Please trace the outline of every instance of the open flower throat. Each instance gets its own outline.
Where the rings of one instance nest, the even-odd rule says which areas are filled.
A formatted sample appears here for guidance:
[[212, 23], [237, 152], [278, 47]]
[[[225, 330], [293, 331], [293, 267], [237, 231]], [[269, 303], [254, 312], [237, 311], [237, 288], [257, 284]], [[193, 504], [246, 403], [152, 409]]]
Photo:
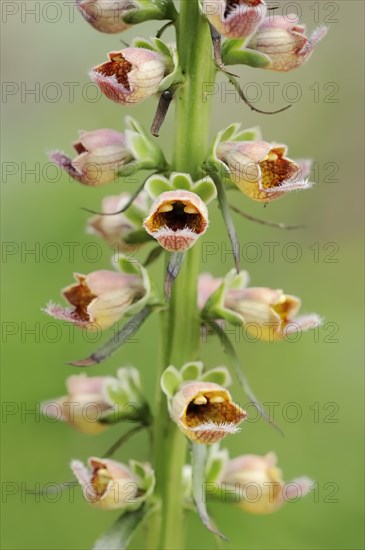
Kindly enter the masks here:
[[226, 0], [226, 7], [224, 13], [224, 18], [226, 19], [228, 15], [241, 5], [244, 5], [248, 7], [254, 7], [262, 3], [261, 0]]
[[128, 75], [132, 69], [133, 65], [128, 61], [124, 58], [121, 52], [111, 52], [109, 55], [110, 61], [102, 64], [93, 69], [104, 76], [109, 77], [115, 76], [118, 83], [128, 90], [130, 90], [130, 86], [128, 78]]
[[187, 228], [197, 234], [203, 233], [207, 226], [207, 222], [199, 211], [190, 201], [187, 200], [183, 201], [180, 200], [172, 202], [164, 202], [150, 218], [147, 223], [149, 231], [157, 231], [165, 227], [173, 231], [179, 231]]
[[214, 391], [210, 392], [206, 391], [197, 395], [190, 403], [187, 408], [184, 421], [185, 425], [192, 428], [206, 424], [219, 426], [225, 424], [237, 424], [247, 415], [232, 402], [224, 391], [220, 392]]
[[263, 188], [272, 188], [278, 186], [282, 182], [290, 179], [296, 176], [300, 171], [300, 167], [293, 161], [284, 157], [285, 149], [281, 148], [272, 149], [265, 159], [259, 162], [262, 176], [261, 177], [261, 183]]
[[106, 493], [109, 483], [113, 480], [110, 474], [103, 463], [99, 462], [100, 463], [94, 462], [93, 465], [93, 469], [91, 477], [91, 485], [95, 492], [99, 497]]
[[73, 305], [75, 308], [74, 314], [82, 320], [85, 321], [89, 321], [89, 315], [87, 311], [88, 306], [96, 296], [91, 291], [86, 283], [86, 277], [78, 275], [79, 284], [76, 284], [69, 287], [64, 291], [64, 295], [71, 305]]

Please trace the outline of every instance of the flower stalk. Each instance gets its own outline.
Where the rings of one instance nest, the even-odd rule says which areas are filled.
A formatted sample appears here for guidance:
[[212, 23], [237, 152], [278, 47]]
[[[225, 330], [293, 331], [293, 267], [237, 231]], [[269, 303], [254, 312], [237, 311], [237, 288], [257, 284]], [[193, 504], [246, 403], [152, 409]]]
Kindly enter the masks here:
[[[214, 483], [216, 496], [229, 494], [225, 486], [239, 485], [243, 490], [242, 509], [251, 513], [269, 513], [282, 506], [286, 497], [276, 492], [273, 507], [266, 492], [259, 506], [249, 506], [249, 481], [272, 480], [281, 493], [285, 485], [272, 452], [264, 457], [245, 455], [229, 460], [229, 452], [218, 445], [225, 436], [237, 433], [247, 414], [226, 388], [233, 382], [226, 366], [205, 369], [199, 351], [201, 330], [208, 337], [215, 333], [220, 339], [237, 382], [265, 419], [273, 424], [257, 400], [242, 370], [240, 357], [226, 335], [225, 322], [241, 327], [270, 344], [319, 325], [321, 320], [317, 313], [296, 317], [302, 302], [296, 296], [268, 287], [248, 287], [249, 275], [239, 267], [238, 236], [229, 210], [259, 222], [228, 202], [226, 192], [239, 188], [242, 197], [266, 203], [294, 190], [311, 188], [308, 177], [311, 161], [294, 161], [286, 157], [287, 146], [263, 141], [259, 127], [242, 130], [236, 122], [219, 131], [211, 144], [209, 133], [212, 97], [217, 71], [227, 72], [223, 63], [236, 63], [275, 70], [289, 70], [305, 62], [325, 30], [319, 29], [307, 39], [302, 25], [292, 25], [277, 17], [273, 26], [264, 19], [268, 8], [264, 0], [180, 0], [178, 14], [171, 0], [135, 0], [138, 10], [133, 14], [128, 0], [118, 1], [118, 19], [110, 1], [77, 0], [83, 16], [100, 32], [115, 33], [152, 17], [170, 20], [151, 41], [137, 38], [123, 50], [109, 52], [107, 61], [93, 68], [90, 75], [107, 98], [122, 105], [132, 106], [158, 94], [159, 102], [149, 135], [133, 118], [126, 116], [124, 133], [108, 128], [83, 132], [74, 147], [78, 155], [74, 160], [56, 150], [50, 158], [75, 180], [88, 186], [123, 181], [131, 169], [153, 171], [136, 191], [103, 198], [102, 212], [83, 209], [96, 215], [88, 223], [88, 231], [121, 248], [112, 258], [112, 268], [85, 274], [74, 273], [76, 281], [61, 291], [67, 307], [50, 302], [44, 311], [54, 317], [87, 330], [104, 330], [124, 321], [113, 337], [84, 359], [69, 363], [82, 369], [102, 362], [119, 349], [157, 309], [161, 313], [162, 355], [156, 374], [155, 410], [150, 411], [148, 395], [143, 393], [138, 370], [131, 365], [119, 368], [115, 376], [72, 376], [66, 381], [67, 395], [43, 404], [43, 414], [62, 420], [84, 433], [95, 434], [124, 421], [137, 423], [136, 427], [120, 436], [104, 456], [71, 461], [71, 468], [91, 505], [108, 510], [120, 510], [122, 514], [93, 548], [125, 547], [140, 523], [148, 518], [147, 548], [169, 550], [184, 548], [184, 508], [196, 510], [204, 527], [225, 540], [209, 518], [204, 483]], [[197, 241], [209, 228], [208, 204], [216, 197], [235, 255], [235, 267], [219, 280], [208, 273], [199, 274], [201, 253]], [[128, 465], [110, 458], [132, 435], [143, 428], [150, 428], [150, 455], [145, 463], [129, 460]], [[176, 112], [172, 161], [168, 162], [156, 139], [171, 104]], [[162, 252], [165, 256], [165, 297], [161, 294], [147, 268]], [[149, 251], [143, 264], [127, 252], [132, 245], [139, 249], [154, 238], [160, 246]], [[176, 45], [159, 39], [169, 24], [175, 27]], [[302, 497], [312, 488], [310, 478], [296, 479]], [[245, 103], [258, 112], [247, 100], [233, 74], [226, 74]], [[98, 408], [93, 423], [84, 412], [92, 404]], [[297, 497], [293, 489], [286, 496], [292, 500]], [[282, 52], [281, 39], [291, 48]], [[105, 11], [91, 12], [91, 6], [101, 8]], [[253, 39], [255, 49], [246, 47]]]
[[[199, 316], [197, 308], [197, 281], [199, 270], [200, 247], [197, 243], [188, 251], [178, 277], [174, 284], [168, 310], [161, 313], [162, 318], [163, 352], [160, 375], [158, 375], [156, 423], [154, 429], [154, 466], [156, 478], [155, 493], [161, 502], [160, 511], [152, 517], [151, 534], [155, 538], [151, 542], [151, 547], [163, 549], [183, 548], [183, 518], [182, 501], [176, 496], [182, 493], [182, 469], [186, 460], [187, 442], [170, 418], [160, 386], [160, 376], [165, 368], [172, 364], [180, 366], [187, 361], [197, 358], [199, 345]], [[215, 69], [212, 53], [209, 23], [200, 15], [198, 1], [182, 0], [180, 14], [176, 23], [177, 45], [181, 67], [185, 80], [175, 95], [175, 142], [173, 164], [173, 170], [190, 173], [194, 180], [202, 176], [202, 165], [207, 154], [211, 98], [203, 93], [208, 83], [213, 82], [215, 78]]]

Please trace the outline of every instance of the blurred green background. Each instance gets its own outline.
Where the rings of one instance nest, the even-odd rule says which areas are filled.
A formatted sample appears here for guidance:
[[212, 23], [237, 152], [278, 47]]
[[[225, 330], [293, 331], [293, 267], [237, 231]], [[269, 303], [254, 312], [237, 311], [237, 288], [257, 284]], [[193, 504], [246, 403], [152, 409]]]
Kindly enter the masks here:
[[[277, 452], [286, 481], [305, 473], [318, 482], [319, 491], [299, 503], [289, 504], [272, 516], [254, 517], [228, 505], [216, 504], [210, 509], [219, 526], [230, 537], [229, 549], [362, 549], [362, 462], [363, 406], [362, 363], [362, 290], [363, 108], [363, 2], [349, 1], [280, 3], [287, 13], [300, 11], [310, 30], [319, 24], [329, 24], [329, 34], [317, 48], [309, 63], [298, 71], [285, 74], [235, 67], [252, 101], [258, 91], [263, 95], [255, 105], [263, 109], [279, 108], [300, 91], [301, 97], [289, 111], [273, 116], [256, 114], [230, 96], [216, 95], [211, 135], [230, 122], [241, 121], [245, 127], [260, 124], [265, 139], [289, 144], [291, 158], [315, 158], [317, 185], [310, 191], [291, 195], [265, 208], [236, 193], [233, 199], [247, 212], [259, 217], [284, 223], [305, 223], [308, 228], [294, 232], [279, 231], [235, 217], [243, 253], [243, 265], [251, 273], [251, 284], [282, 288], [303, 298], [303, 312], [317, 311], [326, 321], [319, 333], [308, 333], [295, 343], [250, 343], [239, 339], [238, 352], [254, 390], [263, 402], [276, 402], [275, 419], [285, 431], [284, 439], [263, 421], [247, 423], [240, 434], [225, 441], [232, 454]], [[121, 191], [121, 183], [98, 189], [84, 187], [47, 167], [46, 151], [57, 148], [70, 153], [78, 129], [123, 128], [123, 115], [132, 114], [148, 129], [156, 104], [155, 98], [129, 110], [100, 97], [94, 102], [95, 88], [89, 86], [87, 68], [104, 60], [106, 51], [121, 48], [121, 36], [103, 35], [93, 30], [67, 2], [3, 2], [3, 79], [4, 83], [2, 131], [3, 186], [2, 193], [4, 254], [3, 259], [3, 345], [2, 387], [3, 411], [2, 476], [5, 504], [2, 516], [3, 549], [87, 549], [119, 514], [98, 512], [85, 504], [77, 491], [39, 499], [24, 492], [70, 479], [69, 459], [102, 454], [126, 427], [116, 427], [95, 438], [77, 433], [64, 424], [47, 422], [36, 413], [38, 402], [64, 394], [64, 378], [76, 372], [66, 361], [87, 356], [100, 342], [85, 341], [81, 332], [53, 322], [39, 310], [50, 299], [57, 299], [61, 288], [72, 281], [72, 271], [86, 272], [109, 267], [110, 249], [84, 230], [87, 216], [79, 207], [99, 208], [101, 197]], [[122, 351], [100, 366], [89, 370], [89, 374], [114, 373], [118, 365], [135, 364], [139, 369], [151, 400], [159, 351], [159, 326], [152, 319]], [[202, 244], [218, 243], [219, 252], [202, 256], [202, 269], [222, 276], [232, 265], [224, 227], [215, 204], [211, 209], [211, 226]], [[187, 548], [214, 548], [216, 544], [194, 516], [190, 517], [187, 538]], [[122, 460], [146, 458], [147, 436], [140, 433], [116, 455]], [[202, 344], [202, 357], [209, 367], [224, 363], [224, 355], [216, 341]], [[159, 27], [158, 21], [131, 29], [122, 36], [128, 43], [134, 35], [152, 36]], [[172, 109], [159, 139], [169, 155], [174, 130]], [[162, 280], [162, 262], [152, 268], [155, 280]], [[238, 402], [246, 403], [238, 387], [232, 390]], [[131, 547], [143, 548], [143, 540], [139, 534]], [[75, 243], [75, 258], [69, 256], [67, 243]], [[278, 243], [272, 260], [267, 243]], [[270, 102], [268, 90], [275, 85], [275, 103]], [[296, 402], [299, 418], [292, 422], [296, 412], [287, 405]], [[36, 249], [36, 255], [26, 255], [26, 249]], [[35, 88], [36, 96], [24, 93]], [[74, 99], [68, 95], [73, 86]]]

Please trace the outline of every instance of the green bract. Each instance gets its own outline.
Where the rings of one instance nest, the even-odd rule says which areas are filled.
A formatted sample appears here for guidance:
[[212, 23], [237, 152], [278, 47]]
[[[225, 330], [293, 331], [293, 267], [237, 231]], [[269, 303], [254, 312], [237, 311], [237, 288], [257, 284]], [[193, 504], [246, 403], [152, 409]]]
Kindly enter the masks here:
[[103, 390], [106, 401], [110, 403], [114, 409], [104, 414], [101, 421], [106, 423], [111, 424], [121, 421], [139, 422], [147, 423], [150, 417], [149, 408], [141, 388], [139, 372], [135, 367], [123, 367], [118, 369], [116, 378], [111, 378], [106, 381]]
[[208, 321], [210, 320], [223, 319], [234, 325], [242, 325], [242, 316], [232, 310], [225, 307], [224, 304], [227, 291], [233, 289], [240, 289], [245, 287], [248, 281], [248, 274], [244, 270], [237, 274], [236, 270], [232, 269], [225, 277], [219, 287], [208, 299], [201, 313], [203, 320]]
[[122, 173], [127, 171], [128, 167], [132, 166], [136, 169], [154, 169], [165, 170], [167, 166], [165, 158], [162, 151], [156, 142], [156, 140], [153, 141], [144, 131], [137, 121], [128, 115], [125, 119], [126, 128], [125, 133], [128, 150], [130, 150], [134, 158], [133, 162], [128, 165], [123, 169]]
[[156, 293], [151, 284], [151, 281], [147, 270], [134, 258], [121, 254], [117, 254], [113, 259], [113, 263], [118, 270], [126, 274], [137, 275], [142, 277], [143, 284], [145, 291], [143, 296], [132, 304], [128, 309], [127, 314], [131, 316], [138, 313], [147, 305], [153, 305], [158, 302]]
[[174, 20], [176, 16], [176, 11], [172, 1], [166, 0], [133, 0], [130, 12], [123, 16], [123, 19], [127, 24], [132, 25], [151, 20], [163, 20], [167, 19]]
[[216, 188], [210, 177], [206, 177], [195, 182], [193, 180], [189, 174], [173, 172], [168, 179], [161, 175], [152, 175], [147, 181], [145, 187], [146, 190], [154, 200], [164, 192], [176, 190], [186, 190], [194, 193], [200, 197], [206, 204], [212, 201], [217, 196]]
[[267, 66], [270, 62], [270, 58], [265, 54], [245, 47], [244, 45], [247, 40], [245, 39], [226, 39], [222, 46], [222, 59], [224, 64], [227, 65], [243, 64], [257, 68], [262, 68]]
[[238, 189], [232, 182], [230, 178], [230, 172], [228, 166], [218, 158], [217, 151], [219, 145], [223, 142], [228, 141], [235, 142], [261, 140], [261, 129], [257, 126], [240, 131], [241, 123], [233, 123], [224, 129], [218, 132], [213, 141], [207, 158], [204, 164], [204, 168], [207, 173], [214, 172], [218, 173], [222, 182], [227, 186], [233, 189]]
[[161, 388], [169, 400], [171, 400], [185, 382], [196, 380], [215, 383], [225, 387], [229, 386], [231, 382], [231, 377], [226, 367], [222, 366], [216, 367], [203, 372], [203, 363], [199, 361], [185, 363], [180, 370], [173, 366], [169, 366], [164, 372], [161, 378]]

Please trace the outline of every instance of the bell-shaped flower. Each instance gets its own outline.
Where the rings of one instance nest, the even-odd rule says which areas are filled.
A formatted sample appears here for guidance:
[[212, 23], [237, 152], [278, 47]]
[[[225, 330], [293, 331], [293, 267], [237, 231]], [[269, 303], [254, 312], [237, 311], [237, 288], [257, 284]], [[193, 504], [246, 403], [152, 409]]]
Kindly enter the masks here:
[[291, 334], [300, 333], [319, 326], [322, 322], [320, 317], [314, 313], [301, 316], [297, 316], [301, 306], [301, 301], [298, 297], [286, 294], [280, 289], [274, 289], [262, 287], [245, 287], [248, 282], [248, 274], [242, 271], [238, 276], [233, 270], [223, 279], [215, 279], [209, 274], [200, 274], [198, 286], [198, 303], [203, 312], [203, 317], [219, 319], [224, 319], [231, 323], [244, 325], [247, 332], [258, 339], [271, 342], [288, 338]]
[[50, 418], [66, 422], [82, 433], [92, 434], [96, 434], [107, 429], [108, 425], [100, 421], [104, 413], [112, 409], [112, 405], [108, 399], [106, 399], [104, 388], [106, 383], [111, 377], [104, 376], [100, 377], [90, 377], [83, 374], [70, 376], [66, 380], [67, 395], [59, 398], [42, 403], [41, 409], [43, 414]]
[[327, 33], [327, 28], [323, 26], [314, 30], [310, 37], [305, 36], [306, 29], [304, 25], [299, 24], [299, 18], [293, 14], [285, 16], [276, 15], [267, 17], [261, 24], [256, 32], [247, 45], [249, 49], [258, 51], [268, 56], [271, 62], [262, 68], [277, 71], [289, 71], [299, 67], [307, 61], [311, 55], [315, 46]]
[[275, 454], [271, 452], [264, 456], [250, 455], [243, 455], [231, 460], [226, 464], [225, 469], [221, 478], [221, 486], [226, 490], [233, 488], [238, 490], [240, 497], [239, 502], [239, 506], [247, 512], [255, 514], [269, 514], [276, 511], [287, 501], [295, 501], [299, 498], [304, 497], [311, 489], [313, 485], [313, 481], [306, 477], [298, 478], [288, 483], [283, 482], [282, 472], [277, 466], [277, 458]]
[[87, 225], [87, 229], [88, 233], [95, 234], [99, 236], [108, 243], [118, 247], [119, 250], [128, 252], [135, 249], [141, 242], [137, 240], [140, 236], [139, 232], [142, 228], [143, 220], [149, 210], [151, 202], [148, 196], [145, 192], [141, 192], [130, 207], [126, 211], [113, 215], [113, 213], [118, 212], [124, 208], [130, 201], [131, 197], [131, 193], [122, 193], [118, 195], [104, 197], [102, 204], [101, 214], [95, 215], [88, 220]]
[[267, 202], [278, 199], [290, 191], [308, 189], [312, 184], [305, 178], [308, 174], [308, 162], [301, 165], [286, 157], [287, 149], [286, 145], [271, 144], [264, 141], [252, 141], [230, 142], [226, 141], [219, 144], [217, 151], [218, 158], [228, 166], [232, 182], [246, 195], [252, 199], [261, 202]]
[[134, 477], [126, 466], [113, 460], [91, 457], [88, 461], [89, 468], [86, 468], [82, 462], [74, 459], [71, 463], [71, 469], [82, 487], [84, 498], [96, 507], [110, 510], [114, 509], [125, 508], [136, 498], [138, 491], [137, 483]]
[[73, 460], [71, 463], [71, 469], [81, 486], [83, 491], [83, 495], [87, 502], [100, 509], [111, 510], [117, 509], [132, 510], [139, 508], [153, 490], [154, 482], [153, 472], [149, 465], [136, 463], [131, 461], [129, 467], [114, 460], [104, 458], [90, 457], [88, 460], [88, 468], [80, 460]]
[[109, 61], [95, 67], [89, 73], [90, 77], [99, 87], [104, 95], [116, 103], [125, 104], [130, 104], [139, 103], [157, 92], [160, 84], [164, 77], [167, 70], [166, 61], [159, 52], [150, 50], [143, 48], [129, 47], [119, 51], [113, 51], [108, 54]]
[[262, 0], [202, 0], [202, 11], [209, 21], [221, 35], [231, 38], [243, 38], [252, 35], [264, 19], [267, 12], [266, 3]]
[[99, 129], [94, 131], [80, 131], [79, 140], [73, 144], [77, 155], [73, 160], [60, 151], [51, 152], [49, 156], [53, 162], [68, 173], [73, 178], [84, 185], [95, 186], [103, 185], [115, 181], [118, 177], [118, 173], [122, 167], [134, 159], [126, 144], [126, 139], [124, 134], [111, 129]]
[[280, 289], [273, 289], [261, 287], [252, 287], [240, 290], [230, 289], [226, 294], [225, 303], [225, 307], [239, 314], [248, 331], [266, 341], [280, 340], [294, 333], [306, 331], [319, 325], [321, 321], [318, 315], [312, 314], [296, 317], [301, 307], [301, 301], [298, 297], [286, 294]]
[[194, 442], [204, 444], [211, 444], [223, 439], [226, 435], [237, 433], [239, 424], [247, 417], [246, 412], [238, 405], [233, 402], [230, 392], [223, 387], [215, 383], [198, 380], [184, 383], [173, 397], [170, 406], [170, 413], [172, 418], [176, 423], [180, 429], [188, 438]]
[[99, 270], [86, 275], [76, 273], [75, 278], [77, 282], [63, 289], [62, 294], [72, 307], [68, 309], [50, 302], [44, 311], [57, 319], [70, 322], [80, 327], [84, 327], [92, 331], [106, 329], [122, 318], [128, 312], [131, 307], [145, 296], [147, 291], [143, 276], [135, 274], [121, 273], [105, 270]]
[[208, 227], [208, 211], [206, 205], [198, 195], [192, 192], [184, 190], [164, 191], [154, 202], [147, 217], [144, 221], [144, 226], [147, 232], [158, 241], [161, 246], [165, 249], [172, 252], [182, 252], [192, 247], [195, 242], [200, 236], [204, 234]]
[[41, 408], [42, 413], [49, 418], [66, 422], [80, 432], [88, 434], [96, 434], [105, 430], [113, 424], [121, 421], [149, 423], [150, 412], [142, 390], [138, 370], [133, 367], [123, 367], [118, 369], [117, 376], [88, 377], [84, 374], [71, 376], [66, 379], [67, 395], [51, 400], [42, 403]]

